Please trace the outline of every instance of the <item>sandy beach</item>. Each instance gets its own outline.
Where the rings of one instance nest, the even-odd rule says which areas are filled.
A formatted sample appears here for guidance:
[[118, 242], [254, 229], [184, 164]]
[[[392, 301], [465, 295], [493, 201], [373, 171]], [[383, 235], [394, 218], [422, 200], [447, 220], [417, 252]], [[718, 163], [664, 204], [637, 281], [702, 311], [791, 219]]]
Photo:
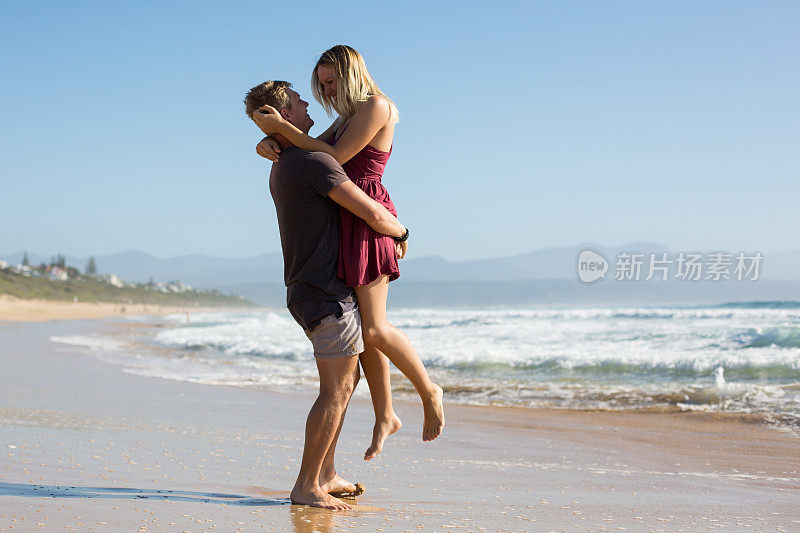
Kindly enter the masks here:
[[196, 307], [186, 306], [164, 306], [148, 304], [87, 303], [83, 302], [73, 302], [16, 298], [8, 295], [0, 295], [0, 321], [33, 322], [60, 320], [98, 319], [121, 316], [158, 315], [190, 313], [219, 308]]
[[289, 505], [288, 494], [299, 466], [305, 417], [314, 398], [311, 393], [279, 393], [261, 388], [208, 385], [134, 375], [76, 349], [50, 342], [50, 336], [127, 327], [114, 318], [100, 321], [5, 322], [0, 333], [0, 531], [405, 531], [800, 531], [800, 439], [744, 415], [515, 409], [450, 405], [444, 436], [431, 444], [420, 442], [421, 410], [415, 402], [396, 402], [404, 427], [373, 462], [362, 461], [374, 419], [366, 399], [356, 398], [350, 406], [338, 450], [338, 470], [344, 477], [368, 487], [352, 512], [330, 512]]

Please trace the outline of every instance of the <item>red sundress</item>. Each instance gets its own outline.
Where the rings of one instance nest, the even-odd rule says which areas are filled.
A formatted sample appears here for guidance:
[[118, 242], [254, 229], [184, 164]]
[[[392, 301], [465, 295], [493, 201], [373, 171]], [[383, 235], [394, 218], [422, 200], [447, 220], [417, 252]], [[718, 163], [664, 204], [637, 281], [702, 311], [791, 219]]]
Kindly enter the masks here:
[[[340, 208], [340, 225], [338, 277], [344, 279], [347, 285], [351, 287], [367, 285], [382, 275], [388, 275], [389, 282], [399, 278], [399, 271], [394, 238], [376, 232], [363, 220], [344, 208]], [[388, 192], [381, 182], [382, 175], [391, 153], [382, 151], [368, 145], [342, 166], [349, 178], [371, 198], [385, 206], [393, 215], [397, 214]], [[335, 137], [332, 144], [336, 143]]]

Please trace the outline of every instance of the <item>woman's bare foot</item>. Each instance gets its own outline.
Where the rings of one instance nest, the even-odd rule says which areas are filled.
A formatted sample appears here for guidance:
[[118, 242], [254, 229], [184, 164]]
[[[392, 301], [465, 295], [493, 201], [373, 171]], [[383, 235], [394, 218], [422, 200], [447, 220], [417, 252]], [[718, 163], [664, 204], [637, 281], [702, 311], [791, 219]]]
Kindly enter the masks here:
[[443, 389], [434, 383], [433, 388], [433, 392], [427, 400], [423, 400], [424, 416], [424, 420], [423, 433], [422, 437], [423, 441], [430, 441], [436, 439], [441, 433], [445, 424], [443, 404]]
[[329, 494], [333, 493], [337, 494], [354, 494], [359, 491], [355, 484], [345, 480], [335, 473], [333, 477], [327, 480], [320, 478], [320, 487], [322, 491]]
[[387, 419], [378, 421], [374, 424], [372, 443], [366, 451], [363, 459], [370, 460], [379, 454], [382, 450], [385, 439], [390, 435], [397, 432], [403, 426], [401, 421], [394, 413]]
[[292, 490], [290, 497], [292, 504], [304, 505], [321, 508], [337, 510], [348, 510], [353, 508], [350, 505], [343, 501], [332, 496], [320, 488], [309, 490], [303, 490], [296, 488]]

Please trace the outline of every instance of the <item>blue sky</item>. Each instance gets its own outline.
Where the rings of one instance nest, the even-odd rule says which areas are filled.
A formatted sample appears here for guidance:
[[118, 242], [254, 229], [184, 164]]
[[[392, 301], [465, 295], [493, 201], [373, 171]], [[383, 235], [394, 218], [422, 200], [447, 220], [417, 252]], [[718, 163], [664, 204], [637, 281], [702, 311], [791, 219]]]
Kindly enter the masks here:
[[248, 88], [267, 79], [288, 79], [309, 102], [317, 133], [331, 121], [309, 94], [310, 71], [320, 51], [343, 42], [361, 51], [380, 86], [397, 104], [402, 114], [384, 181], [404, 221], [412, 230], [410, 256], [440, 255], [450, 259], [480, 258], [593, 241], [608, 246], [638, 240], [656, 241], [677, 250], [780, 251], [799, 248], [797, 199], [800, 192], [800, 5], [796, 2], [556, 2], [480, 3], [442, 2], [215, 3], [210, 2], [4, 3], [0, 9], [5, 28], [0, 36], [2, 120], [0, 135], [0, 255], [26, 249], [35, 253], [103, 254], [137, 248], [164, 257], [193, 253], [243, 257], [280, 249], [275, 214], [266, 186], [269, 165], [253, 152], [261, 134], [244, 115], [241, 101]]

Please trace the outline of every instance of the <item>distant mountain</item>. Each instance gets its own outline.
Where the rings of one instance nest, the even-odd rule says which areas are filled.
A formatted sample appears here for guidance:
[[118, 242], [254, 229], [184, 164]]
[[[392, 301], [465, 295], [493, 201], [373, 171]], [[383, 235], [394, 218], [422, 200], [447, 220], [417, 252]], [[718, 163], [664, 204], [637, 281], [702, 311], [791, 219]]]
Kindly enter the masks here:
[[646, 253], [654, 253], [671, 252], [661, 244], [645, 242], [635, 242], [623, 246], [615, 247], [606, 247], [593, 243], [587, 243], [576, 246], [556, 248], [548, 248], [519, 255], [485, 259], [451, 262], [439, 257], [426, 257], [401, 263], [401, 275], [407, 280], [424, 280], [491, 280], [496, 281], [507, 280], [576, 279], [576, 260], [581, 251], [588, 249], [601, 253], [610, 261], [621, 251]]
[[[590, 249], [603, 255], [613, 264], [619, 252], [644, 253], [668, 253], [671, 259], [677, 252], [657, 243], [647, 242], [633, 242], [621, 246], [607, 247], [594, 243], [586, 243], [574, 246], [540, 249], [525, 254], [468, 261], [450, 261], [437, 256], [429, 256], [401, 261], [401, 280], [406, 281], [465, 281], [492, 282], [529, 280], [559, 280], [574, 281], [576, 277], [576, 260], [581, 250]], [[283, 256], [277, 252], [246, 258], [227, 258], [198, 255], [190, 255], [162, 259], [140, 251], [128, 251], [104, 256], [95, 256], [99, 273], [114, 273], [129, 281], [146, 283], [151, 277], [158, 281], [177, 279], [199, 288], [224, 288], [244, 284], [283, 283]], [[762, 265], [762, 280], [800, 280], [800, 250], [765, 255]], [[67, 263], [83, 270], [89, 258], [66, 255]], [[50, 261], [50, 257], [28, 253], [31, 264]], [[15, 265], [21, 261], [23, 252], [0, 257]], [[740, 250], [728, 250], [734, 254]]]
[[764, 270], [766, 279], [800, 280], [800, 250], [770, 254], [765, 254], [764, 262], [765, 266]]

